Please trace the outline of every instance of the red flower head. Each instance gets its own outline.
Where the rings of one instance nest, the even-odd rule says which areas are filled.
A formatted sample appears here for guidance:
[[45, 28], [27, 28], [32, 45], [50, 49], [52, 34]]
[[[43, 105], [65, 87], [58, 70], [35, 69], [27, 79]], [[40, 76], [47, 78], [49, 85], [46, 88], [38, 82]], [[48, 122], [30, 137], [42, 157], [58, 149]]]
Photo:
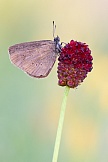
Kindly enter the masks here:
[[87, 73], [91, 71], [93, 67], [92, 66], [92, 61], [93, 59], [91, 55], [91, 51], [86, 44], [86, 43], [79, 42], [72, 40], [71, 39], [70, 43], [66, 44], [61, 50], [60, 57], [59, 55], [58, 61], [59, 59], [58, 68], [58, 80], [59, 78], [58, 84], [61, 86], [69, 86], [70, 88], [74, 88], [78, 86], [87, 76]]

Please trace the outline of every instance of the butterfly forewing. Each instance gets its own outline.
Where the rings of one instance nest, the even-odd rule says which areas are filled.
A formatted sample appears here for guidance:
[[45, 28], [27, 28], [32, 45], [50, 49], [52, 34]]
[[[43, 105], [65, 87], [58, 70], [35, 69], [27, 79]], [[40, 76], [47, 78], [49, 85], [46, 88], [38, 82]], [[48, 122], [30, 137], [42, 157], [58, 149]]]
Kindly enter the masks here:
[[55, 42], [50, 40], [45, 40], [43, 41], [38, 41], [23, 43], [14, 45], [14, 46], [9, 47], [9, 51], [10, 57], [11, 62], [24, 71], [31, 76], [34, 77], [40, 78], [45, 77], [48, 75], [52, 68], [56, 60], [57, 54], [55, 46]]

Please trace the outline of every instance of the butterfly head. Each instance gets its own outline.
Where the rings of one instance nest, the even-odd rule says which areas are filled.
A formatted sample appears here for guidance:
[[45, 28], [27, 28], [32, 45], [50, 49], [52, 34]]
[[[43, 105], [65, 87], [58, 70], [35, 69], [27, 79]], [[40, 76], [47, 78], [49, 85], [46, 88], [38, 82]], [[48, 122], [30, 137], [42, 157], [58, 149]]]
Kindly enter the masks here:
[[61, 51], [62, 46], [60, 40], [59, 36], [55, 37], [54, 39], [56, 50], [57, 53], [60, 53]]
[[61, 48], [62, 48], [59, 36], [56, 36], [55, 38], [54, 34], [55, 36], [55, 32], [56, 26], [54, 20], [53, 23], [53, 36], [54, 40], [55, 44], [56, 52], [59, 53], [61, 52]]

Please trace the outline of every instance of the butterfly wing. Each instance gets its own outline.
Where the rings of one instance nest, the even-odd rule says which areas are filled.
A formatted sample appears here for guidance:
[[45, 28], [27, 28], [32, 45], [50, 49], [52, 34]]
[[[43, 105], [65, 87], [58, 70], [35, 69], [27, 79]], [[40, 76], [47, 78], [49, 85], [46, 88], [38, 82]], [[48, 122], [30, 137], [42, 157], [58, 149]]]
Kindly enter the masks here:
[[57, 53], [55, 49], [55, 42], [50, 40], [46, 40], [42, 41], [38, 41], [23, 43], [17, 44], [13, 46], [9, 47], [9, 51], [10, 57], [11, 62], [28, 74], [33, 77], [40, 78], [46, 77], [50, 72], [55, 62], [57, 57]]

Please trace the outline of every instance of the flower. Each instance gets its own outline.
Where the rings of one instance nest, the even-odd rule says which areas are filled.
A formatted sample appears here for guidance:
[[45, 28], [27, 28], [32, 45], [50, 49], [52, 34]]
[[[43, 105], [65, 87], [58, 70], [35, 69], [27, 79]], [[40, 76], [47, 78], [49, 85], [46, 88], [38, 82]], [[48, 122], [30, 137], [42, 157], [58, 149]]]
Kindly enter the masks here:
[[58, 84], [61, 86], [67, 86], [71, 88], [75, 88], [76, 87], [87, 77], [87, 73], [90, 72], [91, 72], [93, 63], [92, 64], [93, 57], [91, 55], [91, 51], [86, 43], [79, 42], [72, 40], [71, 39], [70, 43], [66, 44], [61, 50], [60, 57], [59, 55], [58, 61], [59, 59], [58, 68], [58, 72], [57, 70], [58, 76], [58, 80], [59, 78]]

